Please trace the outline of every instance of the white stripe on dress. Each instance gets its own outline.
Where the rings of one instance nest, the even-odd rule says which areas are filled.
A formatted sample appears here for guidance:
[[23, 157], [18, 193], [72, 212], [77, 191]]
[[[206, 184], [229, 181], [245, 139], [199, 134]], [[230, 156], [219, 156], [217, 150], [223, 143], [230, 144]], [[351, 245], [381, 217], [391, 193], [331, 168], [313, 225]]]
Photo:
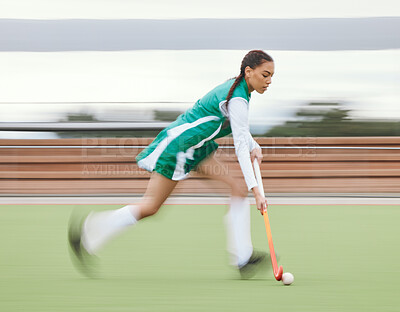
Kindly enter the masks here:
[[186, 162], [186, 159], [192, 159], [193, 161], [193, 156], [195, 149], [199, 148], [204, 145], [204, 143], [210, 140], [216, 136], [220, 131], [222, 124], [223, 123], [221, 123], [217, 130], [211, 135], [207, 138], [206, 138], [201, 141], [196, 145], [190, 148], [186, 152], [179, 152], [177, 155], [177, 161], [172, 180], [181, 180], [185, 178], [190, 173], [185, 173], [184, 166]]
[[216, 116], [206, 116], [199, 119], [191, 123], [186, 123], [172, 128], [167, 131], [167, 137], [162, 140], [153, 151], [146, 157], [142, 159], [138, 162], [138, 166], [142, 168], [151, 172], [153, 171], [159, 158], [161, 155], [171, 142], [184, 132], [201, 124], [205, 123], [209, 121], [215, 121], [221, 119]]

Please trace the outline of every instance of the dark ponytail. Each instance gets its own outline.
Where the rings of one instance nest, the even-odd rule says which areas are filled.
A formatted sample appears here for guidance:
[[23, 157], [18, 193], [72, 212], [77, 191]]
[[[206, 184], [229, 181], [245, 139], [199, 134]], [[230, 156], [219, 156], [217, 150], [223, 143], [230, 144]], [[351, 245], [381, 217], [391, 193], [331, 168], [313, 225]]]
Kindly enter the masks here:
[[244, 77], [244, 73], [241, 72], [239, 76], [236, 77], [234, 82], [229, 91], [226, 100], [226, 107], [228, 107], [228, 104], [231, 99], [233, 95], [233, 93], [237, 86], [242, 81]]
[[244, 79], [245, 75], [245, 70], [247, 66], [248, 66], [253, 69], [265, 62], [273, 62], [273, 61], [272, 57], [268, 55], [268, 54], [261, 50], [252, 50], [246, 54], [242, 61], [240, 70], [240, 74], [236, 77], [234, 82], [229, 91], [226, 100], [226, 108], [228, 111], [228, 105], [233, 95], [233, 93], [236, 88], [243, 79]]

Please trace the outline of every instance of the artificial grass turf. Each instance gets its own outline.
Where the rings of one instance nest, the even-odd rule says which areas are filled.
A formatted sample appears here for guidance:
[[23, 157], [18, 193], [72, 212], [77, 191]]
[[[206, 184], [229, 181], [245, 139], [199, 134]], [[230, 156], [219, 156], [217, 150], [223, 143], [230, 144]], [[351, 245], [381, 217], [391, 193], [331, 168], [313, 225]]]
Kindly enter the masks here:
[[[156, 216], [142, 221], [134, 228], [130, 229], [108, 245], [100, 254], [100, 278], [87, 280], [74, 270], [69, 257], [67, 242], [67, 227], [69, 216], [74, 209], [85, 210], [115, 209], [121, 206], [53, 205], [1, 205], [0, 210], [0, 235], [1, 239], [0, 264], [0, 311], [207, 311], [400, 311], [400, 252], [398, 241], [400, 234], [399, 224], [400, 206], [306, 205], [278, 205], [270, 207], [269, 214], [275, 246], [281, 257], [279, 261], [285, 271], [291, 271], [296, 277], [292, 286], [285, 286], [274, 280], [269, 263], [264, 271], [251, 280], [241, 281], [236, 271], [227, 265], [228, 259], [225, 249], [225, 234], [223, 219], [226, 207], [221, 205], [165, 205]], [[268, 251], [268, 246], [263, 219], [256, 209], [252, 206], [252, 232], [254, 247]]]

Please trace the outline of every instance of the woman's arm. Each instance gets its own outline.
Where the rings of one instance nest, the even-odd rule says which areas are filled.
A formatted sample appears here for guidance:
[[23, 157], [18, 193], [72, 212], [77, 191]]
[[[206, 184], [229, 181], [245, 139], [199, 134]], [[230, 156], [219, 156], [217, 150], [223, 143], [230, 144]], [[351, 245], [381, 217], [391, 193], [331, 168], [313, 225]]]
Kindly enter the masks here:
[[234, 98], [230, 100], [228, 107], [230, 123], [237, 157], [247, 185], [248, 189], [252, 191], [256, 200], [258, 210], [262, 211], [265, 204], [265, 198], [264, 200], [263, 190], [259, 190], [252, 165], [252, 158], [257, 157], [261, 161], [262, 154], [259, 146], [252, 137], [249, 130], [248, 113], [248, 102], [241, 98]]
[[230, 123], [236, 152], [248, 189], [251, 190], [257, 184], [252, 166], [252, 158], [257, 157], [260, 162], [262, 156], [260, 147], [252, 137], [249, 130], [248, 113], [248, 105], [247, 101], [241, 98], [232, 98], [228, 106]]

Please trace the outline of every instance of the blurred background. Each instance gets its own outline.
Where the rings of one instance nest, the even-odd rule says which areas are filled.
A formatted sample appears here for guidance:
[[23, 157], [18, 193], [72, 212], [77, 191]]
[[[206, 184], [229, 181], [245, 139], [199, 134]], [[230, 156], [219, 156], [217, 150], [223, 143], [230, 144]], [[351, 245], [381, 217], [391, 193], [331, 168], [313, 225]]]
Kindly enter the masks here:
[[[1, 87], [0, 122], [69, 122], [80, 121], [127, 122], [172, 121], [215, 86], [238, 74], [241, 61], [247, 50], [201, 50], [167, 51], [152, 50], [148, 51], [130, 51], [96, 52], [92, 51], [54, 52], [1, 52], [1, 65], [0, 81]], [[252, 93], [250, 116], [251, 131], [254, 135], [263, 136], [394, 136], [400, 134], [400, 67], [399, 62], [400, 50], [316, 51], [269, 51], [267, 39], [253, 45], [263, 48], [272, 55], [276, 63], [276, 72], [268, 92], [263, 95]], [[1, 131], [0, 136], [4, 138], [51, 138], [75, 136], [131, 136], [132, 132], [114, 134], [100, 133], [32, 133]]]
[[[287, 0], [277, 2], [253, 0], [239, 6], [229, 1], [182, 2], [178, 1], [98, 1], [1, 0], [0, 5], [0, 88], [1, 190], [2, 194], [61, 193], [142, 193], [148, 175], [137, 167], [133, 157], [162, 129], [214, 87], [238, 74], [242, 58], [250, 49], [263, 49], [274, 57], [276, 68], [271, 87], [263, 96], [253, 92], [250, 107], [250, 130], [264, 148], [266, 158], [263, 170], [266, 186], [271, 192], [355, 192], [394, 193], [399, 185], [400, 108], [400, 5], [396, 1], [384, 0], [378, 4], [359, 1], [350, 4], [346, 1], [324, 2], [310, 0], [299, 3]], [[182, 193], [201, 190], [196, 181], [183, 183]], [[235, 158], [233, 149], [222, 149], [221, 156], [233, 163]], [[207, 182], [206, 193], [215, 191], [217, 187]], [[229, 139], [219, 143], [233, 147]], [[238, 175], [240, 171], [235, 163], [232, 170]], [[56, 139], [78, 139], [68, 141]]]
[[[276, 71], [271, 88], [262, 96], [254, 93], [251, 103], [250, 116], [251, 132], [258, 136], [399, 136], [400, 64], [399, 4], [395, 1], [386, 0], [378, 4], [368, 4], [358, 1], [351, 5], [343, 0], [333, 3], [309, 0], [300, 4], [293, 1], [249, 1], [245, 11], [228, 1], [208, 1], [181, 6], [179, 1], [119, 1], [115, 2], [90, 0], [82, 1], [21, 1], [1, 0], [0, 5], [0, 106], [1, 138], [53, 138], [103, 136], [132, 136], [132, 131], [106, 132], [64, 131], [36, 132], [10, 131], [26, 122], [132, 122], [171, 121], [215, 86], [238, 74], [241, 60], [249, 49], [263, 49], [272, 55], [276, 63]], [[137, 132], [135, 136], [145, 136], [149, 134]]]
[[[0, 283], [0, 311], [281, 311], [399, 311], [400, 251], [398, 247], [400, 207], [400, 0], [367, 1], [363, 0], [245, 0], [0, 0]], [[190, 178], [178, 184], [167, 204], [157, 215], [110, 243], [101, 254], [100, 279], [81, 279], [69, 260], [67, 238], [68, 220], [73, 212], [114, 209], [139, 201], [146, 188], [149, 174], [137, 166], [135, 157], [160, 130], [214, 87], [237, 75], [244, 55], [251, 49], [263, 49], [275, 59], [276, 71], [271, 85], [264, 95], [253, 93], [250, 105], [250, 130], [263, 149], [262, 175], [270, 206], [269, 212], [275, 245], [284, 269], [295, 274], [295, 284], [283, 290], [267, 269], [251, 281], [240, 281], [236, 270], [227, 266], [223, 220], [229, 200], [227, 187], [204, 179], [195, 173]], [[216, 156], [228, 163], [234, 177], [242, 176], [230, 137], [221, 140]], [[255, 248], [268, 251], [268, 244], [263, 222], [257, 210], [251, 209], [252, 237]]]

